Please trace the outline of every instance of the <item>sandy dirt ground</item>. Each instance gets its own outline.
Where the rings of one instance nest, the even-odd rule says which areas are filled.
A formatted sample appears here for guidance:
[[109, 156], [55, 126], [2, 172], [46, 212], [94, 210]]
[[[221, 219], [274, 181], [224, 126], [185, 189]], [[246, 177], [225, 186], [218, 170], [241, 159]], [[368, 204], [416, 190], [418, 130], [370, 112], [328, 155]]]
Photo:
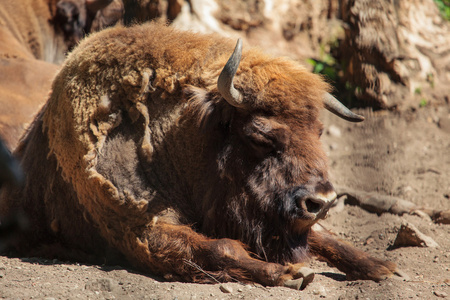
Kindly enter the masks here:
[[[297, 291], [286, 288], [234, 283], [207, 285], [168, 282], [118, 266], [89, 265], [36, 258], [13, 258], [0, 256], [0, 298], [7, 299], [316, 299], [450, 299], [450, 225], [437, 224], [427, 217], [412, 215], [399, 216], [386, 213], [378, 215], [350, 205], [338, 205], [321, 224], [341, 238], [378, 257], [393, 261], [410, 277], [406, 281], [393, 278], [377, 283], [369, 281], [346, 281], [345, 275], [321, 262], [313, 260], [305, 263], [317, 272], [313, 282], [302, 291]], [[440, 107], [411, 108], [400, 112], [379, 112], [361, 111], [367, 118], [365, 122], [357, 124], [348, 123], [324, 112], [322, 118], [326, 127], [323, 137], [324, 146], [330, 157], [330, 174], [337, 186], [345, 186], [360, 190], [399, 197], [422, 206], [439, 209], [450, 209], [450, 108], [448, 104]], [[439, 247], [406, 247], [390, 249], [401, 225], [405, 221], [412, 224], [437, 243]]]

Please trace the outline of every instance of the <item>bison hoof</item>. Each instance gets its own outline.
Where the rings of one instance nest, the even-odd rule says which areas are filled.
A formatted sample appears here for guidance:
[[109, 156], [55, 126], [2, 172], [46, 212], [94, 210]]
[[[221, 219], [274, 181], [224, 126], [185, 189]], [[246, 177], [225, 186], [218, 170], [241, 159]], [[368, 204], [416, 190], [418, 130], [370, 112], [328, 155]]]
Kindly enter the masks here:
[[294, 279], [286, 280], [283, 285], [286, 287], [298, 290], [303, 289], [310, 283], [313, 281], [315, 274], [313, 270], [309, 268], [305, 267], [301, 267], [292, 275]]
[[303, 278], [299, 278], [299, 279], [292, 280], [288, 280], [284, 282], [284, 287], [286, 287], [291, 288], [296, 290], [300, 290], [303, 284]]

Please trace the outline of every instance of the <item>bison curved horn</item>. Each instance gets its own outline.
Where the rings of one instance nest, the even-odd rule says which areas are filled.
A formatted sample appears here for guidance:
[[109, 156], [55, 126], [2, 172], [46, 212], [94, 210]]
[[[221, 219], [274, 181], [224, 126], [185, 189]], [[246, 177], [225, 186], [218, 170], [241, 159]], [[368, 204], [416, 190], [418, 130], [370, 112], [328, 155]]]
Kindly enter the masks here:
[[233, 53], [230, 57], [228, 61], [221, 72], [218, 79], [217, 84], [218, 89], [223, 98], [231, 105], [235, 107], [243, 107], [243, 96], [239, 91], [235, 89], [233, 83], [233, 79], [236, 73], [241, 59], [242, 53], [242, 40], [238, 39]]
[[113, 0], [86, 0], [86, 7], [89, 12], [91, 12], [95, 13], [99, 10], [103, 9], [104, 8], [113, 2]]
[[346, 107], [333, 96], [326, 92], [323, 98], [324, 107], [331, 112], [340, 117], [348, 121], [353, 122], [360, 122], [366, 119], [362, 116], [354, 113]]

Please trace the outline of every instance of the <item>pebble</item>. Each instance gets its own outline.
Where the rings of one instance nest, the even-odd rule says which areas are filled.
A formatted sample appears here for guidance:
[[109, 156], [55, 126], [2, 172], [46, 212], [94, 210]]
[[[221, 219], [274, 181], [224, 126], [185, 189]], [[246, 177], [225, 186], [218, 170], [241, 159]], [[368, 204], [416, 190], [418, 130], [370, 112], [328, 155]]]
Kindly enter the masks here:
[[369, 245], [373, 243], [375, 241], [374, 238], [368, 238], [364, 244], [365, 245]]
[[74, 271], [76, 269], [72, 267], [67, 267], [67, 270], [72, 271]]
[[446, 298], [448, 295], [447, 293], [440, 291], [435, 291], [432, 293], [438, 297], [442, 298]]
[[413, 190], [414, 189], [410, 186], [407, 186], [403, 188], [403, 192], [406, 193], [412, 192]]
[[230, 286], [222, 284], [223, 285], [219, 285], [221, 286], [219, 287], [222, 292], [225, 293], [232, 293], [233, 291], [233, 290]]
[[319, 286], [317, 287], [313, 290], [313, 294], [317, 296], [319, 296], [323, 298], [325, 298], [327, 295], [325, 288], [323, 286]]
[[6, 276], [2, 273], [0, 273], [0, 278], [4, 278], [2, 277]]
[[330, 125], [327, 131], [328, 134], [330, 135], [338, 138], [342, 136], [341, 130], [336, 126], [334, 125]]

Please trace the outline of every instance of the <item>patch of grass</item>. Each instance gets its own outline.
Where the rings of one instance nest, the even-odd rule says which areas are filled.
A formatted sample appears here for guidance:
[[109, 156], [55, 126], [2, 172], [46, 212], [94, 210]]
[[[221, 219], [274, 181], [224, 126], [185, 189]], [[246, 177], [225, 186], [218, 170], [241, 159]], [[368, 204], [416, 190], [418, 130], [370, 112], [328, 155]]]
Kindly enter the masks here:
[[445, 20], [450, 21], [450, 0], [434, 0], [441, 14]]
[[426, 81], [427, 79], [427, 81], [433, 89], [435, 86], [434, 75], [432, 73], [428, 73], [427, 76]]
[[419, 107], [422, 108], [428, 105], [426, 104], [428, 103], [426, 99], [424, 98], [422, 98], [419, 104]]
[[422, 92], [420, 87], [417, 87], [416, 89], [415, 87], [414, 94], [419, 95], [421, 95]]

